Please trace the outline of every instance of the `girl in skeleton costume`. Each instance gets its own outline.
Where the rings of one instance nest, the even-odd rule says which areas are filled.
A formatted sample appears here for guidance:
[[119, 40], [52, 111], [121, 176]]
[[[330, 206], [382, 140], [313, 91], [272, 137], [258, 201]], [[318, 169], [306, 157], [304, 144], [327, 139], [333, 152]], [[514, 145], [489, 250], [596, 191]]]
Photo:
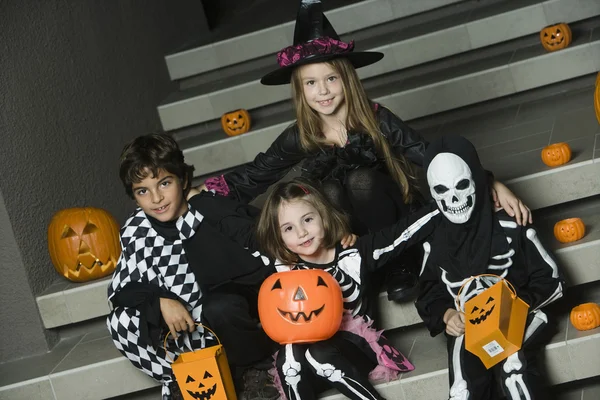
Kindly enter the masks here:
[[[181, 398], [172, 376], [171, 363], [182, 352], [203, 348], [206, 344], [203, 329], [196, 326], [196, 321], [206, 323], [216, 331], [227, 350], [230, 363], [234, 366], [245, 367], [271, 357], [275, 345], [258, 326], [257, 320], [252, 317], [252, 306], [256, 307], [256, 298], [252, 299], [253, 289], [256, 294], [264, 278], [274, 271], [272, 266], [266, 267], [260, 254], [252, 254], [222, 232], [218, 225], [220, 220], [225, 218], [240, 231], [253, 229], [256, 215], [246, 214], [229, 200], [211, 193], [198, 194], [185, 201], [186, 187], [190, 187], [191, 167], [184, 163], [182, 153], [173, 139], [164, 133], [139, 137], [125, 147], [121, 156], [121, 177], [127, 193], [135, 199], [139, 207], [129, 218], [121, 230], [122, 253], [108, 291], [108, 298], [114, 309], [108, 316], [107, 323], [117, 349], [138, 368], [163, 384], [163, 399]], [[279, 397], [276, 388], [266, 386], [252, 388], [260, 393], [260, 397], [253, 393], [252, 398], [273, 399]], [[198, 398], [209, 395], [207, 391], [199, 388], [197, 392], [190, 392], [191, 396]], [[169, 330], [173, 333], [167, 346], [163, 347], [162, 339]]]
[[[537, 365], [536, 354], [543, 340], [541, 334], [548, 322], [546, 314], [540, 309], [562, 296], [564, 282], [555, 261], [541, 243], [534, 227], [521, 227], [503, 210], [494, 210], [487, 185], [485, 174], [473, 145], [463, 137], [447, 137], [430, 144], [425, 157], [430, 192], [443, 216], [431, 238], [424, 243], [425, 257], [420, 276], [421, 288], [416, 307], [433, 337], [445, 330], [448, 340], [448, 355], [450, 375], [450, 398], [454, 400], [494, 399], [499, 397], [493, 383], [498, 378], [505, 395], [510, 399], [546, 399]], [[530, 306], [522, 349], [488, 371], [479, 358], [464, 349], [464, 324], [477, 322], [465, 321], [464, 303], [501, 279], [505, 278], [515, 286], [518, 295]], [[499, 277], [479, 277], [467, 283], [457, 299], [459, 289], [469, 278], [481, 274], [493, 274]]]
[[419, 242], [431, 233], [434, 225], [433, 221], [439, 213], [435, 206], [425, 208], [378, 232], [358, 238], [354, 245], [345, 250], [335, 243], [349, 231], [348, 223], [344, 215], [331, 206], [324, 196], [305, 179], [297, 178], [290, 182], [277, 184], [272, 189], [262, 210], [257, 230], [258, 242], [269, 256], [278, 260], [276, 268], [280, 271], [295, 269], [321, 269], [332, 275], [338, 282], [342, 290], [345, 313], [340, 330], [331, 339], [311, 344], [288, 344], [281, 348], [276, 359], [276, 367], [282, 390], [288, 400], [315, 399], [318, 392], [332, 386], [351, 399], [382, 399], [370, 382], [368, 378], [395, 377], [398, 372], [411, 371], [413, 367], [407, 359], [389, 344], [383, 336], [371, 327], [372, 321], [366, 314], [368, 297], [365, 293], [371, 273], [411, 245]]

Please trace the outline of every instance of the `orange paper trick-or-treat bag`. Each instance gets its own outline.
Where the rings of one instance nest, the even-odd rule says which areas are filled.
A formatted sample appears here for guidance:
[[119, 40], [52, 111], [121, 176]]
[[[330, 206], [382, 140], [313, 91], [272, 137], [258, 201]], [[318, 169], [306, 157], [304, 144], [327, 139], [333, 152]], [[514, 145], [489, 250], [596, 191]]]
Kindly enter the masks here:
[[484, 365], [488, 369], [520, 350], [524, 335], [529, 305], [518, 297], [514, 289], [507, 281], [502, 279], [492, 286], [466, 302], [464, 307], [465, 317], [465, 348], [480, 358]]
[[[225, 351], [219, 340], [219, 345], [213, 346], [191, 352], [182, 353], [172, 364], [172, 370], [183, 397], [185, 400], [207, 399], [214, 400], [237, 400], [236, 394]], [[213, 333], [209, 328], [203, 327]]]

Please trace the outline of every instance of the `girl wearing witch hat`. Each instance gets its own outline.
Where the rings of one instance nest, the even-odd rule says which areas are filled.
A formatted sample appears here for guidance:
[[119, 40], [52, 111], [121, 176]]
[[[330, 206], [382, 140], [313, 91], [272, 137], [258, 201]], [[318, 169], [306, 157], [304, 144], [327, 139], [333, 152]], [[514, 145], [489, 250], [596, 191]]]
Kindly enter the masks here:
[[[265, 153], [260, 153], [254, 161], [222, 176], [209, 178], [205, 187], [248, 203], [287, 174], [296, 164], [303, 162], [302, 175], [322, 185], [321, 189], [335, 206], [351, 215], [352, 230], [359, 235], [377, 231], [415, 210], [420, 202], [413, 166], [421, 167], [427, 142], [387, 108], [369, 101], [355, 69], [378, 62], [384, 55], [378, 52], [354, 52], [354, 41], [342, 42], [328, 20], [323, 14], [321, 2], [317, 0], [302, 0], [296, 22], [293, 45], [285, 48], [277, 54], [278, 68], [264, 76], [261, 81], [265, 85], [291, 84], [297, 120], [282, 133]], [[420, 261], [419, 254], [390, 262], [394, 275], [386, 279], [388, 286], [388, 298], [395, 300], [406, 298], [417, 283], [416, 274]], [[519, 221], [529, 220], [529, 211], [503, 184], [495, 183], [494, 188], [500, 203], [504, 208], [514, 213]]]

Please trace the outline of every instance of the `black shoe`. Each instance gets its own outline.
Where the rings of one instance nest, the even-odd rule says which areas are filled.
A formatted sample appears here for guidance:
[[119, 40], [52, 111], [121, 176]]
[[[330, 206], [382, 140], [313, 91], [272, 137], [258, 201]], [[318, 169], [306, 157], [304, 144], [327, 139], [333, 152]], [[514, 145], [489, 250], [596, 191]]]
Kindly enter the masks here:
[[254, 368], [249, 368], [244, 375], [244, 389], [241, 397], [244, 400], [276, 400], [280, 398], [280, 394], [274, 385], [272, 378], [266, 370], [261, 370]]
[[392, 271], [386, 276], [388, 300], [393, 301], [404, 301], [413, 297], [417, 290], [418, 278], [416, 275], [403, 268], [404, 269], [396, 269]]

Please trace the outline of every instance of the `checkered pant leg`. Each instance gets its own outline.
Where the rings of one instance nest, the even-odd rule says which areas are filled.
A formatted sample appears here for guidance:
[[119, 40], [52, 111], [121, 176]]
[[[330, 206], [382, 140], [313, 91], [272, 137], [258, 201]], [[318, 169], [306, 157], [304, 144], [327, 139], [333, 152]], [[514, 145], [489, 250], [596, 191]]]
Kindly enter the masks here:
[[166, 351], [162, 346], [157, 348], [147, 345], [139, 343], [139, 312], [136, 308], [120, 307], [116, 307], [109, 315], [107, 319], [108, 328], [116, 347], [125, 357], [129, 359], [134, 366], [163, 384], [171, 382], [173, 379], [171, 365], [171, 360], [176, 359], [176, 354]]

